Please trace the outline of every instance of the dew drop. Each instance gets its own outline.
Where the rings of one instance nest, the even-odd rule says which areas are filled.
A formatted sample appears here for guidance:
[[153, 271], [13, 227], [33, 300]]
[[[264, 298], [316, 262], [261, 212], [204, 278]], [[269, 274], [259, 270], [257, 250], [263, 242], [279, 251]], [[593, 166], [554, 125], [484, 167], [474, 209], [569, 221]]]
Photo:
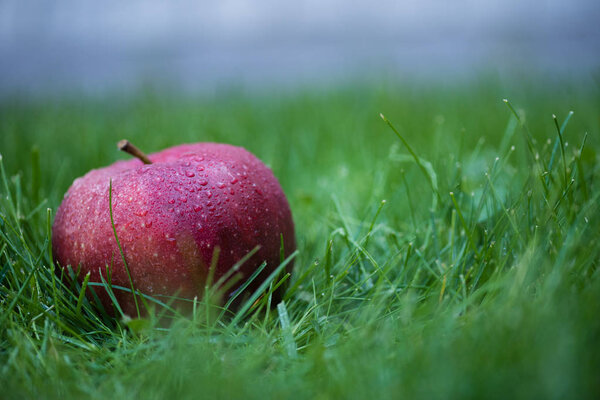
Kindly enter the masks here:
[[148, 211], [148, 210], [143, 209], [145, 210], [139, 210], [133, 213], [136, 215], [142, 217], [147, 215]]
[[195, 173], [191, 171], [188, 170], [186, 173], [186, 176], [191, 178], [192, 177], [196, 176], [195, 175]]
[[186, 203], [187, 201], [187, 197], [182, 196], [179, 200], [183, 203]]
[[203, 208], [199, 205], [195, 205], [197, 206], [194, 206], [193, 210], [196, 212], [198, 212]]
[[168, 202], [170, 204], [174, 204], [175, 203], [175, 199], [169, 199]]
[[211, 191], [207, 191], [207, 197], [210, 198], [212, 197], [212, 192]]
[[204, 179], [200, 179], [198, 183], [203, 186], [206, 186], [208, 183], [208, 181]]
[[236, 184], [238, 181], [239, 180], [235, 177], [234, 176], [230, 182], [232, 184]]
[[224, 184], [226, 183], [220, 182], [217, 184], [218, 188], [222, 189], [223, 188], [227, 185]]
[[202, 172], [200, 171], [204, 171], [205, 168], [202, 166], [198, 166], [196, 169], [196, 170]]

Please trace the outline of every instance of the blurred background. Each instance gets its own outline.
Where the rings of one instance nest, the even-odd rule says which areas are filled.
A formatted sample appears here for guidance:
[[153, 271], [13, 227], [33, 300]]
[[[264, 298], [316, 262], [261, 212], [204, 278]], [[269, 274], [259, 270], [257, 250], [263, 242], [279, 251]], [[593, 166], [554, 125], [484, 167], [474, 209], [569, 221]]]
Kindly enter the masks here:
[[300, 86], [325, 87], [349, 83], [394, 80], [413, 82], [457, 82], [482, 72], [491, 73], [502, 79], [525, 75], [531, 77], [598, 77], [600, 62], [600, 4], [598, 0], [546, 1], [498, 0], [479, 1], [473, 0], [419, 0], [363, 2], [335, 0], [330, 1], [312, 0], [291, 2], [226, 0], [217, 2], [189, 1], [168, 2], [155, 0], [133, 1], [36, 1], [0, 0], [0, 94], [4, 96], [17, 94], [40, 95], [72, 93], [99, 94], [127, 92], [147, 86], [191, 93], [209, 93], [224, 89], [283, 90]]

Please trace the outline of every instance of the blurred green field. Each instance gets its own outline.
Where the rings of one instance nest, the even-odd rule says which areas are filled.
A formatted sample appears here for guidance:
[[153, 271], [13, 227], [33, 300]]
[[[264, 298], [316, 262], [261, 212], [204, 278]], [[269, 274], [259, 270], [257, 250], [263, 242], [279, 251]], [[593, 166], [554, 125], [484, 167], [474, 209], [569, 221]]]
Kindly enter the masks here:
[[[477, 79], [453, 85], [376, 84], [274, 94], [233, 91], [193, 98], [148, 91], [129, 97], [40, 99], [6, 98], [0, 101], [0, 151], [2, 158], [0, 213], [0, 378], [1, 398], [200, 398], [600, 398], [600, 213], [598, 208], [600, 168], [600, 87], [597, 81], [584, 85], [561, 81], [548, 84]], [[117, 140], [127, 138], [149, 153], [183, 142], [214, 141], [244, 146], [271, 167], [287, 194], [295, 220], [299, 252], [285, 301], [268, 309], [265, 296], [261, 307], [245, 307], [239, 315], [217, 318], [202, 304], [194, 316], [178, 318], [168, 330], [154, 321], [110, 321], [98, 315], [88, 301], [55, 282], [49, 251], [48, 225], [72, 180], [90, 170], [126, 157], [115, 149]], [[397, 133], [379, 116], [383, 113]]]

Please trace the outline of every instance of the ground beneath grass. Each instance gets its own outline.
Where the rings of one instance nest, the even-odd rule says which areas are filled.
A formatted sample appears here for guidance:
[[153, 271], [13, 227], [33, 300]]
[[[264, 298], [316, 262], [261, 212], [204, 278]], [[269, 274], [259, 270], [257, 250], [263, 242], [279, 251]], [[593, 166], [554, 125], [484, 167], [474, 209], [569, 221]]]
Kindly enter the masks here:
[[[310, 90], [274, 95], [233, 92], [198, 98], [148, 92], [126, 98], [40, 100], [4, 99], [0, 105], [0, 233], [0, 385], [2, 398], [515, 398], [600, 398], [600, 190], [600, 86], [566, 82], [538, 85], [523, 80], [510, 85], [487, 79], [460, 86], [386, 85], [342, 88], [325, 92]], [[169, 320], [109, 318], [81, 293], [56, 278], [50, 250], [49, 228], [62, 196], [75, 177], [121, 158], [114, 144], [125, 136], [148, 152], [184, 142], [213, 141], [245, 146], [271, 167], [287, 194], [295, 219], [299, 251], [283, 302], [271, 305], [270, 289], [251, 297], [238, 309], [225, 311], [201, 299], [194, 314]]]

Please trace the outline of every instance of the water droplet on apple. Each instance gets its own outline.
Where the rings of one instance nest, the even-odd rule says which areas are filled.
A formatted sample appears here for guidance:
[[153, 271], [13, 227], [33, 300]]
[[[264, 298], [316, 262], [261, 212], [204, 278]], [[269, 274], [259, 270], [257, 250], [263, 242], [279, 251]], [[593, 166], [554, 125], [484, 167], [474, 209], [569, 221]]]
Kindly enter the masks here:
[[179, 200], [183, 203], [186, 203], [187, 201], [187, 197], [182, 196]]
[[207, 191], [207, 197], [210, 198], [212, 197], [212, 192], [211, 191]]
[[238, 181], [239, 180], [235, 177], [233, 177], [230, 182], [232, 184], [236, 184]]
[[202, 166], [198, 166], [196, 169], [196, 170], [202, 172], [200, 171], [204, 171], [205, 168]]
[[168, 211], [170, 212], [174, 212], [174, 208], [169, 208]]
[[152, 226], [152, 222], [151, 220], [147, 220], [145, 224], [146, 228], [150, 228]]
[[193, 207], [193, 210], [196, 212], [198, 212], [203, 208], [199, 205], [197, 205]]
[[195, 175], [195, 173], [191, 171], [188, 170], [186, 173], [186, 176], [191, 178], [192, 177], [196, 176]]
[[200, 179], [198, 183], [203, 186], [206, 186], [208, 183], [208, 181], [204, 179]]
[[219, 182], [218, 181], [217, 186], [221, 189], [225, 187], [225, 183], [221, 182]]
[[142, 217], [147, 215], [148, 211], [149, 210], [142, 209], [144, 210], [139, 210], [133, 213], [136, 215]]
[[175, 203], [175, 199], [169, 199], [168, 202], [170, 204], [174, 204]]

